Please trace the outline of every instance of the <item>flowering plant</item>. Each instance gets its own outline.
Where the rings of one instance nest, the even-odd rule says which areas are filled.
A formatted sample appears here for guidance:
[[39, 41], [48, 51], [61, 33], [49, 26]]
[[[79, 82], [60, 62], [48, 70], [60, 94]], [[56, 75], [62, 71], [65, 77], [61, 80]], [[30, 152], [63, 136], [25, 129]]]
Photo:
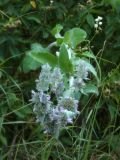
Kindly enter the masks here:
[[[78, 105], [80, 98], [81, 94], [95, 93], [98, 94], [97, 86], [86, 82], [91, 80], [89, 75], [90, 71], [96, 78], [98, 83], [95, 85], [98, 85], [99, 81], [96, 70], [89, 62], [85, 57], [93, 58], [96, 62], [95, 56], [90, 51], [86, 51], [82, 53], [85, 56], [81, 59], [75, 50], [79, 49], [78, 46], [81, 42], [85, 41], [86, 37], [86, 33], [83, 29], [75, 28], [65, 33], [64, 38], [60, 34], [60, 30], [63, 28], [58, 24], [52, 31], [56, 38], [56, 42], [49, 45], [48, 48], [41, 48], [41, 46], [37, 46], [38, 52], [32, 51], [28, 54], [36, 60], [42, 63], [41, 70], [39, 77], [36, 81], [36, 91], [32, 91], [32, 97], [31, 101], [33, 102], [33, 112], [35, 113], [37, 122], [41, 123], [44, 129], [44, 133], [52, 134], [58, 137], [61, 129], [62, 129], [68, 124], [72, 124], [75, 117], [80, 113], [78, 110]], [[49, 52], [54, 45], [60, 49], [56, 51], [56, 56], [50, 53]]]

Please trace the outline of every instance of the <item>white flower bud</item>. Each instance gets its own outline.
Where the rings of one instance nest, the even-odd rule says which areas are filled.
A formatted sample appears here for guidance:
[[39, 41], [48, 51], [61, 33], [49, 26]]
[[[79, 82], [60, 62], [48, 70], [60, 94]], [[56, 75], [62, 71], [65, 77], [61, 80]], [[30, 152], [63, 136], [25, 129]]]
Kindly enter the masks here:
[[100, 16], [98, 16], [98, 19], [100, 20], [104, 19]]
[[99, 25], [102, 25], [102, 22], [99, 22]]
[[97, 18], [96, 17], [95, 22], [98, 22], [100, 20]]
[[54, 1], [52, 0], [50, 0], [50, 2], [52, 5]]
[[98, 28], [98, 24], [96, 24], [93, 26], [97, 29]]

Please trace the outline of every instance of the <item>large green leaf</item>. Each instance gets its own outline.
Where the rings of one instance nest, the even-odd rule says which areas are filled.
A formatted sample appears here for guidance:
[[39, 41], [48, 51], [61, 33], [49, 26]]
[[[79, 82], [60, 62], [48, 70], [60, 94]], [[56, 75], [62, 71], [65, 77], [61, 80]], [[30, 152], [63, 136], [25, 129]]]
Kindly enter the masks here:
[[40, 67], [41, 64], [35, 60], [30, 56], [28, 55], [30, 54], [26, 54], [26, 55], [23, 60], [22, 62], [22, 66], [24, 73], [26, 73], [30, 71], [31, 70], [35, 70]]
[[71, 46], [69, 47], [76, 48], [76, 46], [80, 43], [84, 41], [87, 35], [85, 31], [82, 29], [78, 28], [74, 28], [70, 30], [65, 33], [64, 38], [64, 42], [69, 45]]
[[40, 60], [35, 59], [35, 57], [34, 56], [39, 53], [40, 55], [40, 53], [44, 53], [48, 52], [48, 49], [43, 47], [41, 44], [37, 43], [33, 43], [31, 46], [31, 50], [27, 52], [22, 62], [22, 67], [24, 72], [26, 73], [30, 71], [31, 70], [35, 70], [40, 67], [40, 66], [42, 62], [40, 62]]
[[58, 57], [56, 57], [52, 54], [48, 52], [33, 52], [35, 51], [29, 53], [30, 58], [31, 57], [35, 60], [41, 64], [43, 64], [47, 63], [54, 67], [55, 66], [56, 66], [58, 61], [57, 58]]
[[59, 64], [61, 68], [65, 73], [69, 73], [72, 72], [73, 67], [69, 57], [68, 51], [66, 45], [63, 43], [60, 48], [60, 53], [59, 60]]

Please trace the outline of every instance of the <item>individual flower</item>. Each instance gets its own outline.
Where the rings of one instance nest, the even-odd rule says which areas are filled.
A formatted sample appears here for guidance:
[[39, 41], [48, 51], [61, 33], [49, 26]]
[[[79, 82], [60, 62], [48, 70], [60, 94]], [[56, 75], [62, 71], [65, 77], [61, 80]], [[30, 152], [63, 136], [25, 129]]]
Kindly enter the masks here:
[[98, 24], [94, 24], [95, 29], [96, 29], [100, 26]]
[[52, 0], [50, 0], [50, 4], [52, 5], [54, 1]]

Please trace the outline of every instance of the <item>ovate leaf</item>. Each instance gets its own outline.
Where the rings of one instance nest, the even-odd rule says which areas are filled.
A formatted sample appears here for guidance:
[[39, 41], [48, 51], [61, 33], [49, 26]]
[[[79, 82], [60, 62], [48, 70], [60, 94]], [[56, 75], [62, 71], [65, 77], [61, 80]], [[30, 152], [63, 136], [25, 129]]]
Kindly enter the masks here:
[[47, 63], [52, 66], [54, 66], [52, 67], [56, 66], [58, 61], [57, 62], [57, 57], [56, 57], [52, 54], [48, 52], [33, 52], [35, 51], [29, 53], [30, 58], [31, 57], [36, 61], [40, 63], [40, 64], [44, 64]]
[[40, 53], [44, 53], [48, 52], [48, 49], [43, 47], [41, 44], [37, 43], [33, 43], [31, 46], [31, 50], [27, 52], [26, 53], [26, 54], [22, 62], [22, 67], [24, 72], [26, 73], [30, 71], [31, 70], [35, 70], [40, 67], [41, 63], [30, 55], [32, 54], [30, 53], [35, 52], [35, 54], [39, 52]]
[[87, 84], [83, 89], [82, 91], [85, 95], [86, 94], [92, 93], [98, 95], [98, 89], [95, 85], [91, 84]]
[[24, 73], [26, 73], [30, 71], [31, 70], [35, 70], [40, 67], [41, 64], [35, 60], [30, 56], [28, 55], [30, 54], [26, 54], [26, 55], [23, 60], [22, 62], [22, 66]]
[[94, 26], [94, 16], [93, 18], [92, 14], [88, 14], [86, 18], [87, 22], [90, 26], [92, 29]]
[[70, 30], [65, 33], [64, 38], [64, 43], [68, 44], [69, 45], [71, 46], [69, 47], [76, 48], [76, 46], [80, 43], [84, 41], [87, 35], [85, 31], [82, 29], [78, 28], [74, 28]]
[[66, 73], [68, 73], [72, 72], [73, 67], [71, 61], [70, 60], [70, 56], [69, 56], [67, 48], [65, 44], [63, 43], [60, 48], [59, 64], [62, 70]]

